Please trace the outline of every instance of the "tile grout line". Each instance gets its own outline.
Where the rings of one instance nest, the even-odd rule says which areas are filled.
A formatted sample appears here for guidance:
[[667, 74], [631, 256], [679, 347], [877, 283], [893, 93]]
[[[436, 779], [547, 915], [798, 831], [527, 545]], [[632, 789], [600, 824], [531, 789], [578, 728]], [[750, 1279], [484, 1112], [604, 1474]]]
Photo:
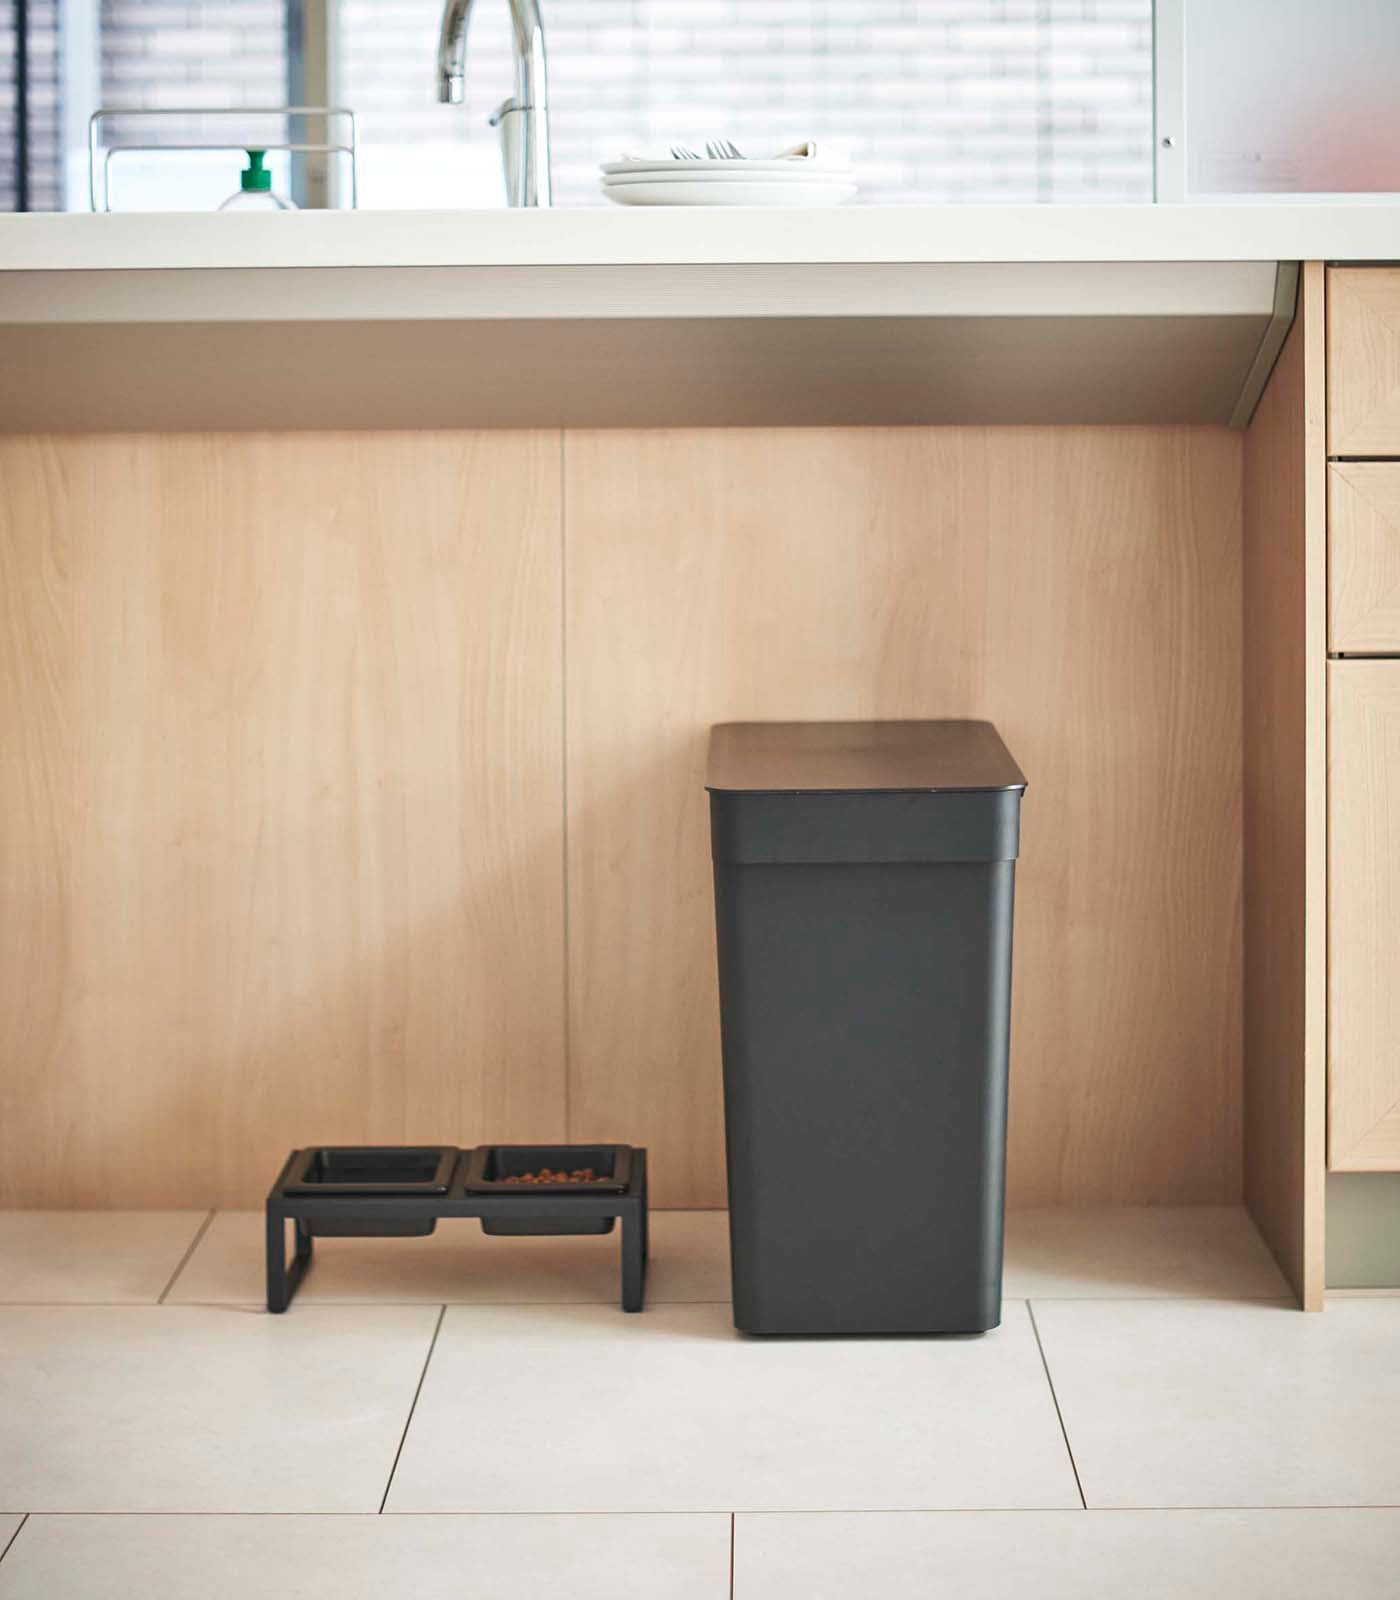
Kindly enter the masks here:
[[[1362, 1512], [1400, 1513], [1400, 1503], [1367, 1501], [1312, 1504], [1258, 1503], [1097, 1506], [1087, 1510], [1093, 1519], [1142, 1515], [1156, 1518], [1244, 1513], [1267, 1518]], [[60, 1505], [17, 1514], [22, 1518], [5, 1549], [9, 1549], [28, 1520], [68, 1518], [121, 1521], [195, 1520], [205, 1518], [244, 1521], [289, 1520], [353, 1521], [381, 1514], [362, 1511], [97, 1510], [75, 1511]], [[898, 1506], [886, 1508], [843, 1506], [795, 1509], [788, 1505], [746, 1508], [745, 1515], [788, 1519], [846, 1517], [940, 1518], [1070, 1516], [1073, 1509], [1060, 1506]], [[703, 1504], [674, 1509], [588, 1510], [554, 1508], [477, 1511], [450, 1510], [383, 1512], [383, 1517], [405, 1521], [417, 1519], [596, 1518], [707, 1518], [725, 1514]]]
[[1032, 1304], [1029, 1297], [1025, 1302], [1040, 1357], [1074, 1476], [1082, 1508], [1088, 1510], [1087, 1501], [1061, 1409], [1041, 1339]]
[[413, 1397], [378, 1511], [378, 1515], [383, 1515], [405, 1442], [426, 1377], [448, 1306], [444, 1303], [439, 1308], [439, 1312]]
[[[1168, 1307], [1296, 1305], [1296, 1295], [1190, 1294], [1172, 1292], [1131, 1295], [1110, 1293], [1098, 1294], [1072, 1294], [1038, 1293], [1031, 1295], [1003, 1294], [1004, 1302], [1021, 1302], [1029, 1305], [1033, 1299], [1065, 1305], [1129, 1304]], [[1395, 1296], [1400, 1298], [1400, 1290], [1396, 1290]]]
[[730, 1518], [729, 1566], [729, 1600], [734, 1600], [735, 1592], [735, 1537], [737, 1514], [731, 1511]]
[[4, 1561], [29, 1519], [30, 1513], [24, 1513], [9, 1539], [5, 1543], [3, 1549], [0, 1549], [0, 1564]]
[[[336, 1299], [308, 1296], [306, 1304], [320, 1311], [349, 1311], [367, 1308], [426, 1308], [432, 1306], [467, 1309], [583, 1310], [607, 1307], [616, 1303], [616, 1292], [611, 1292], [608, 1297], [589, 1300], [470, 1300], [442, 1302], [425, 1299], [388, 1299], [372, 1298]], [[147, 1302], [102, 1300], [88, 1301], [0, 1301], [0, 1311], [14, 1309], [110, 1309], [125, 1310], [149, 1308]], [[199, 1299], [180, 1302], [182, 1308], [224, 1311], [266, 1311], [265, 1301], [249, 1298], [244, 1300]], [[648, 1304], [656, 1306], [699, 1307], [732, 1305], [729, 1299], [699, 1300], [674, 1300], [658, 1299], [648, 1294]]]
[[569, 1143], [573, 1137], [571, 1096], [572, 1066], [570, 918], [569, 755], [568, 724], [569, 685], [568, 674], [568, 578], [567, 429], [560, 427], [559, 434], [560, 635], [561, 740], [562, 970], [562, 1020], [564, 1142]]
[[216, 1214], [216, 1209], [210, 1209], [200, 1224], [194, 1236], [156, 1302], [158, 1306], [163, 1305], [211, 1224]]

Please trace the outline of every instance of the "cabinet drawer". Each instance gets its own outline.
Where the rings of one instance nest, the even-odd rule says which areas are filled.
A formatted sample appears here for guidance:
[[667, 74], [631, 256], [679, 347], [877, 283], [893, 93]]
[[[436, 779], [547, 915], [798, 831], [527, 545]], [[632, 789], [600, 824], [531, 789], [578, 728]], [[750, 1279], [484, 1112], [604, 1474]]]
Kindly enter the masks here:
[[1400, 653], [1400, 462], [1348, 462], [1331, 465], [1328, 476], [1329, 649], [1334, 652]]
[[1400, 456], [1400, 268], [1362, 268], [1331, 268], [1327, 275], [1327, 341], [1328, 451], [1329, 455]]
[[1356, 661], [1329, 664], [1329, 987], [1328, 1004], [1329, 1164], [1335, 1170], [1400, 1170], [1400, 661]]

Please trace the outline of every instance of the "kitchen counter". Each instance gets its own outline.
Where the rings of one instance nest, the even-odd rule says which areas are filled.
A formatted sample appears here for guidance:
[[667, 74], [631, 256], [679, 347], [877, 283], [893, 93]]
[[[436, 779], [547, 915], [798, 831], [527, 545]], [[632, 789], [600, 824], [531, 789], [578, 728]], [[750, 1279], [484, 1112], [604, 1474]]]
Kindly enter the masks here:
[[1375, 204], [1050, 207], [850, 207], [826, 210], [563, 210], [538, 212], [69, 215], [0, 218], [0, 354], [14, 379], [0, 396], [0, 430], [964, 423], [1247, 422], [1293, 316], [1298, 262], [1400, 260], [1400, 206]]
[[926, 263], [1373, 261], [1400, 259], [1400, 206], [1388, 201], [1360, 203], [1065, 206], [851, 206], [828, 209], [602, 209], [448, 212], [325, 212], [272, 215], [178, 214], [45, 215], [0, 217], [0, 271], [262, 268], [324, 268]]

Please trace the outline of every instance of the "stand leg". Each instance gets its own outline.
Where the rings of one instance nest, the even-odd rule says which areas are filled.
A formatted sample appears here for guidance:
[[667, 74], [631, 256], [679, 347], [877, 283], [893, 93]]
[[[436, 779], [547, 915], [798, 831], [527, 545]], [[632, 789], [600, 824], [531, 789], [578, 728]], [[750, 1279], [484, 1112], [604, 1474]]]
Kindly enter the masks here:
[[645, 1248], [645, 1210], [639, 1205], [633, 1204], [621, 1215], [621, 1236], [622, 1309], [627, 1312], [639, 1312], [643, 1309], [646, 1265]]
[[285, 1312], [312, 1258], [313, 1239], [300, 1218], [294, 1221], [294, 1255], [289, 1268], [286, 1260], [285, 1239], [285, 1215], [269, 1200], [266, 1216], [267, 1307], [270, 1313]]
[[286, 1310], [290, 1300], [291, 1290], [286, 1269], [285, 1250], [285, 1220], [280, 1210], [269, 1201], [266, 1210], [266, 1252], [267, 1310], [271, 1313], [280, 1313]]
[[650, 1256], [649, 1241], [649, 1202], [645, 1172], [644, 1172], [640, 1195], [638, 1211], [642, 1246], [642, 1255], [644, 1266], [649, 1263]]

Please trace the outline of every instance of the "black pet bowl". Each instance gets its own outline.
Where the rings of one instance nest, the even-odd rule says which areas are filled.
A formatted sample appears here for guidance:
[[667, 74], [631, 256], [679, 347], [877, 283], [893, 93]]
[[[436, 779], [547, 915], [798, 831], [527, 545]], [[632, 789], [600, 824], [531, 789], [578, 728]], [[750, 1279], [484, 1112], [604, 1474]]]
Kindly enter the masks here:
[[[283, 1187], [286, 1195], [367, 1199], [394, 1196], [438, 1196], [447, 1193], [458, 1154], [456, 1147], [321, 1147], [301, 1151]], [[435, 1232], [436, 1218], [379, 1219], [333, 1216], [305, 1220], [305, 1232], [321, 1237], [423, 1237]]]
[[[544, 1146], [479, 1146], [471, 1152], [464, 1184], [465, 1192], [505, 1200], [535, 1196], [580, 1196], [622, 1193], [626, 1190], [630, 1176], [631, 1146], [619, 1145], [594, 1146], [574, 1145]], [[507, 1216], [483, 1217], [480, 1222], [484, 1233], [495, 1236], [603, 1235], [612, 1232], [616, 1218], [587, 1216], [574, 1217], [514, 1218]], [[546, 1168], [557, 1172], [589, 1168], [599, 1175], [594, 1181], [521, 1184], [510, 1180]]]

